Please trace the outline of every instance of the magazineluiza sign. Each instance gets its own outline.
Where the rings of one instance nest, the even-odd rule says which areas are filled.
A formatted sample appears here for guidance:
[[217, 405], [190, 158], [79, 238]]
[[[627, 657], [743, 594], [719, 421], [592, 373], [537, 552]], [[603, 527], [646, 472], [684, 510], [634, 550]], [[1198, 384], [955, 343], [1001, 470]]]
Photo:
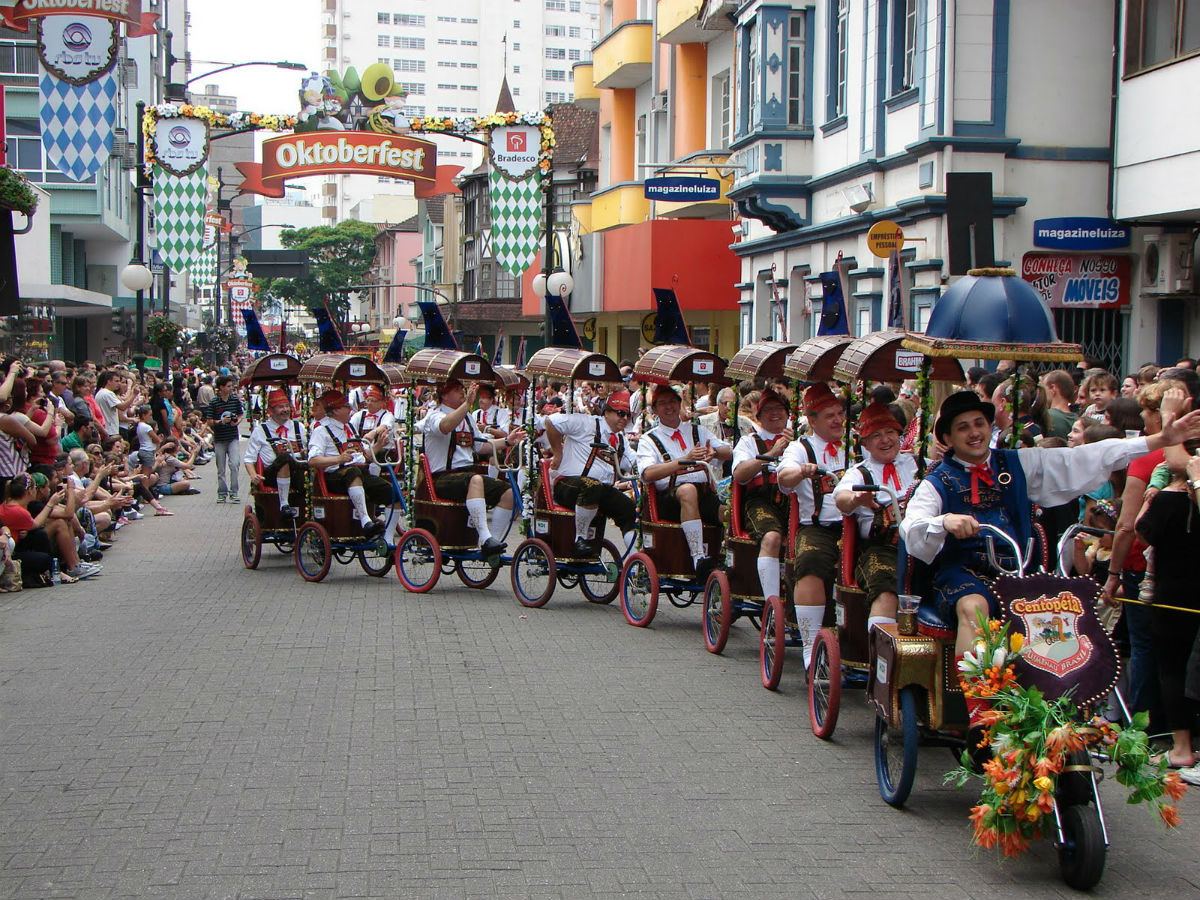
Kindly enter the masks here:
[[673, 202], [695, 202], [720, 199], [721, 183], [714, 179], [687, 177], [659, 177], [657, 178], [647, 178], [644, 183], [644, 197], [649, 200]]
[[1105, 218], [1091, 217], [1063, 217], [1034, 220], [1033, 244], [1037, 247], [1060, 250], [1092, 251], [1126, 248], [1131, 242], [1131, 229]]
[[382, 176], [415, 182], [420, 197], [422, 185], [434, 186], [437, 178], [437, 149], [434, 143], [407, 136], [387, 135], [371, 132], [337, 131], [321, 131], [275, 137], [262, 142], [263, 163], [235, 163], [246, 179], [240, 187], [241, 193], [255, 193], [271, 197], [284, 197], [284, 183], [291, 179], [324, 174], [360, 174]]
[[1021, 275], [1038, 293], [1051, 309], [1117, 309], [1130, 303], [1131, 264], [1128, 256], [1114, 254], [1110, 255], [1060, 254], [1030, 252], [1023, 255]]

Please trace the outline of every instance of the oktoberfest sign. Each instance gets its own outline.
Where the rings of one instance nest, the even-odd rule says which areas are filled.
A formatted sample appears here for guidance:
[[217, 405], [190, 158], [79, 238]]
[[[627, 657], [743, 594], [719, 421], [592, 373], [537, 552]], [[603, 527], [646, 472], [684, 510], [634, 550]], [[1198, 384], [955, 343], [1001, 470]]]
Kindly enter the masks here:
[[144, 21], [142, 0], [19, 0], [15, 5], [5, 9], [2, 14], [4, 19], [21, 30], [25, 30], [24, 25], [30, 19], [57, 16], [85, 16], [100, 17], [118, 22], [124, 22], [131, 26], [130, 36], [141, 36], [132, 32], [141, 30]]
[[242, 162], [234, 163], [245, 178], [239, 191], [273, 197], [283, 197], [287, 180], [315, 175], [336, 174], [363, 174], [389, 177], [414, 182], [417, 197], [431, 196], [445, 191], [437, 164], [437, 147], [432, 142], [406, 136], [352, 131], [320, 131], [274, 137], [262, 142], [262, 163]]

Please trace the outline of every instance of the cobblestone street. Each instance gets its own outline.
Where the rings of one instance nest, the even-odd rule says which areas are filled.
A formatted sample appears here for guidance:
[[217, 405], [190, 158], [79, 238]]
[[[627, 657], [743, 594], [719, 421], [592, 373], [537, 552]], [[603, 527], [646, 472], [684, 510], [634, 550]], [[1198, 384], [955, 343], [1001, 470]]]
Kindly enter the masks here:
[[[873, 721], [857, 694], [847, 697], [835, 742], [824, 745], [810, 734], [797, 654], [789, 657], [780, 694], [759, 687], [755, 632], [739, 622], [723, 658], [704, 652], [697, 610], [664, 609], [648, 631], [627, 627], [617, 606], [595, 608], [561, 587], [546, 609], [526, 611], [513, 602], [507, 572], [486, 592], [467, 591], [451, 576], [426, 596], [405, 594], [392, 573], [379, 582], [337, 563], [325, 584], [303, 584], [286, 558], [267, 547], [259, 572], [244, 571], [236, 548], [240, 508], [214, 505], [210, 494], [174, 500], [175, 519], [142, 522], [124, 532], [92, 584], [0, 596], [0, 896], [20, 898], [620, 897], [668, 898], [902, 896], [971, 898], [1070, 896], [1045, 841], [1021, 861], [1006, 863], [969, 845], [968, 796], [940, 784], [952, 761], [946, 750], [924, 749], [919, 780], [906, 812], [884, 806], [876, 789], [870, 741]], [[1105, 785], [1112, 849], [1098, 896], [1187, 897], [1200, 894], [1200, 802], [1184, 799], [1184, 827], [1169, 835], [1144, 808], [1127, 806]]]

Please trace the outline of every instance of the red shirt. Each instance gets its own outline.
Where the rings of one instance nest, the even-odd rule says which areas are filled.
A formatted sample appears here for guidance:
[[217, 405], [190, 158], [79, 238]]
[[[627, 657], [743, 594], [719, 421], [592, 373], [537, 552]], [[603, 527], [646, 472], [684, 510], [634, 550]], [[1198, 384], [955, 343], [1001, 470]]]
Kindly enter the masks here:
[[36, 527], [35, 521], [26, 508], [17, 504], [6, 503], [0, 506], [0, 524], [8, 527], [14, 538], [18, 542], [24, 538], [26, 534]]
[[[1149, 485], [1154, 469], [1157, 465], [1164, 462], [1164, 451], [1161, 449], [1145, 455], [1131, 462], [1127, 470], [1127, 476], [1139, 479], [1145, 485]], [[1146, 568], [1144, 553], [1148, 546], [1135, 531], [1133, 542], [1124, 561], [1123, 570], [1138, 572], [1144, 572]]]
[[[30, 464], [39, 465], [53, 466], [56, 458], [61, 451], [58, 442], [58, 434], [56, 422], [54, 423], [45, 437], [38, 438], [37, 442], [30, 450]], [[35, 407], [28, 414], [32, 422], [39, 426], [44, 424], [48, 416], [53, 415], [49, 410], [39, 407]]]

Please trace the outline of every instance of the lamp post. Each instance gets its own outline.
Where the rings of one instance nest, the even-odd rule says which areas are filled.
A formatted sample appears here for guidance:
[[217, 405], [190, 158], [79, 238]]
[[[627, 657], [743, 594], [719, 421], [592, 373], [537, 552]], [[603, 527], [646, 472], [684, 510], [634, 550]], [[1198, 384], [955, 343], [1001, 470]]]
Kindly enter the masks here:
[[238, 68], [256, 66], [263, 66], [298, 71], [308, 71], [309, 67], [302, 63], [286, 61], [249, 61], [240, 63], [227, 64], [205, 73], [192, 77], [185, 82], [185, 86], [223, 72]]
[[135, 353], [144, 361], [144, 292], [153, 284], [153, 275], [145, 264], [145, 192], [150, 189], [150, 180], [145, 171], [145, 138], [142, 126], [145, 110], [145, 102], [139, 100], [136, 105], [137, 113], [137, 161], [135, 190], [136, 200], [136, 213], [134, 258], [121, 274], [122, 284], [129, 290], [136, 291], [136, 316]]
[[[566, 299], [573, 291], [575, 284], [571, 274], [561, 269], [557, 269], [548, 274], [544, 272], [533, 277], [532, 286], [536, 294], [547, 298], [552, 295], [563, 297], [565, 306]], [[551, 323], [547, 303], [545, 311], [545, 330], [546, 346], [550, 346], [553, 335], [553, 328]]]

